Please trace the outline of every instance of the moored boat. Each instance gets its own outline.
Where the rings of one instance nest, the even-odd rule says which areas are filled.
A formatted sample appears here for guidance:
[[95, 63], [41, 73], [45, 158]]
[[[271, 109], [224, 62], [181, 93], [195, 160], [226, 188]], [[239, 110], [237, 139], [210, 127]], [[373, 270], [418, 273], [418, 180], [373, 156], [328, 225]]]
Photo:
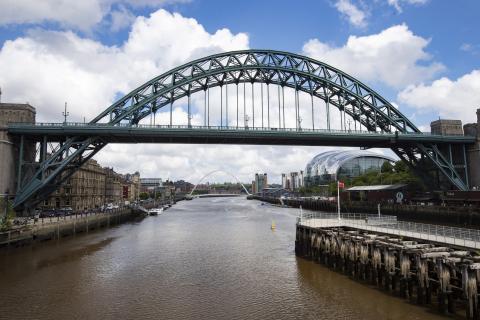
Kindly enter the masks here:
[[150, 209], [148, 212], [150, 216], [156, 216], [162, 213], [163, 212], [163, 208], [152, 208], [154, 209]]

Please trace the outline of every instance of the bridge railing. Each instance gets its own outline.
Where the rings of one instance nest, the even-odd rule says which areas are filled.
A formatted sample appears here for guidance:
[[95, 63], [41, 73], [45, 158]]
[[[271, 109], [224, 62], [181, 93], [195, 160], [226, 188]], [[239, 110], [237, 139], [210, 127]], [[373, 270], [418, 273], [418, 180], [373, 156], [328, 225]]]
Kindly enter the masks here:
[[[177, 129], [216, 130], [255, 131], [262, 131], [275, 132], [279, 131], [284, 132], [308, 132], [338, 134], [342, 134], [383, 135], [417, 135], [440, 136], [445, 136], [442, 134], [427, 132], [391, 132], [377, 131], [355, 130], [345, 129], [341, 130], [337, 129], [323, 129], [301, 128], [264, 127], [227, 126], [214, 126], [186, 125], [162, 125], [140, 124], [121, 123], [113, 125], [108, 123], [94, 123], [74, 122], [52, 123], [20, 123], [9, 123], [9, 127], [35, 127], [58, 128], [72, 127], [79, 128], [89, 128], [93, 127], [98, 128], [110, 128], [117, 127], [124, 128], [157, 129]], [[454, 135], [450, 134], [447, 136], [464, 136], [462, 135]]]

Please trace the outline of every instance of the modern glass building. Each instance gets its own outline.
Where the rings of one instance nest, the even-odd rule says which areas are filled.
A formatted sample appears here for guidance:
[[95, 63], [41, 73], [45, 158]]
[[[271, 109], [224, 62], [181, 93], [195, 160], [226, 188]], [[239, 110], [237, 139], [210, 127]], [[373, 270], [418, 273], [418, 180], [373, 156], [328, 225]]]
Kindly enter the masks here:
[[356, 177], [370, 171], [380, 172], [382, 166], [384, 162], [392, 162], [396, 160], [391, 157], [364, 150], [334, 150], [321, 153], [314, 157], [307, 165], [305, 171], [305, 185], [309, 186], [314, 185], [320, 185], [327, 184], [333, 181], [346, 179]]

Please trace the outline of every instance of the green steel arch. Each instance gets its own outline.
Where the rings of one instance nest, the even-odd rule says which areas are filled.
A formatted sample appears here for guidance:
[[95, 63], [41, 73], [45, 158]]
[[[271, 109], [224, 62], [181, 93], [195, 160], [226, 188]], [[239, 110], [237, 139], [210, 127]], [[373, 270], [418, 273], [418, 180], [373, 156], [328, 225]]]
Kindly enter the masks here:
[[196, 92], [223, 85], [245, 83], [260, 83], [273, 84], [306, 92], [327, 102], [345, 112], [371, 131], [380, 130], [387, 132], [397, 131], [402, 132], [421, 132], [413, 123], [388, 101], [366, 85], [349, 75], [331, 66], [311, 58], [287, 52], [268, 50], [244, 50], [217, 54], [193, 61], [173, 69], [153, 79], [134, 90], [116, 102], [91, 121], [91, 123], [105, 122], [112, 124], [128, 123], [137, 125], [142, 119], [179, 99], [187, 97]]
[[[92, 120], [89, 124], [107, 124], [111, 126], [135, 126], [143, 119], [163, 108], [170, 106], [171, 111], [173, 102], [185, 97], [189, 99], [193, 93], [207, 90], [213, 87], [243, 83], [260, 83], [292, 88], [297, 92], [302, 91], [321, 99], [357, 121], [369, 131], [412, 133], [420, 133], [419, 129], [402, 113], [378, 93], [353, 77], [331, 66], [311, 58], [292, 53], [269, 50], [244, 50], [217, 54], [195, 60], [173, 69], [149, 81], [118, 100]], [[19, 178], [19, 186], [14, 204], [15, 209], [32, 208], [56, 189], [84, 163], [105, 146], [106, 142], [100, 137], [88, 137], [74, 136], [66, 138], [55, 152], [47, 157], [45, 150], [40, 152], [40, 162], [32, 175], [26, 179]], [[462, 190], [468, 189], [468, 182], [464, 181], [455, 168], [442, 154], [436, 146], [419, 143], [415, 146], [407, 147], [392, 146], [392, 150], [401, 158], [415, 168], [422, 158], [429, 158], [435, 165], [453, 184]]]

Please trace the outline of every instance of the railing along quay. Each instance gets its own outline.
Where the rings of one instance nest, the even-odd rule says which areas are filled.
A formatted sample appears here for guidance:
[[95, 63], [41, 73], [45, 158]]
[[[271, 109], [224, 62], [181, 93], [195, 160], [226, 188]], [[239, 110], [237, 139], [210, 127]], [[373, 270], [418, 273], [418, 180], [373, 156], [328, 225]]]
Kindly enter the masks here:
[[439, 225], [419, 223], [414, 222], [398, 221], [395, 216], [385, 216], [358, 214], [342, 214], [338, 220], [338, 214], [315, 212], [310, 212], [302, 215], [298, 220], [299, 225], [316, 228], [329, 227], [345, 227], [386, 234], [412, 238], [468, 248], [473, 249], [480, 249], [480, 230]]

